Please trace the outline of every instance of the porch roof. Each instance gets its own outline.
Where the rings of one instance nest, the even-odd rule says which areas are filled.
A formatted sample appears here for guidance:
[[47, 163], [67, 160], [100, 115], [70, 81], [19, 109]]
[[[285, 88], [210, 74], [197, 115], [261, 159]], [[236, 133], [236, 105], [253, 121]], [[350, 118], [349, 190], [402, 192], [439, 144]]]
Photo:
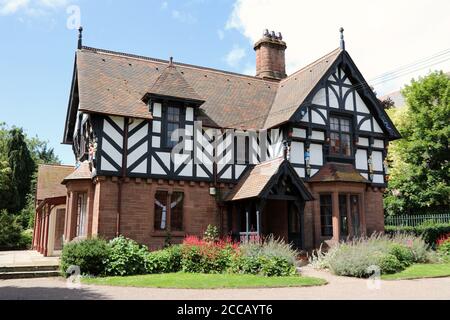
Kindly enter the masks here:
[[352, 164], [339, 163], [329, 162], [324, 165], [308, 182], [347, 182], [366, 183], [370, 183], [370, 181], [363, 177], [355, 168]]
[[69, 175], [65, 177], [63, 181], [61, 183], [65, 185], [66, 184], [70, 181], [77, 180], [87, 180], [92, 179], [92, 174], [89, 166], [89, 162], [87, 161], [82, 162], [79, 167]]
[[294, 187], [298, 190], [295, 190], [299, 197], [305, 201], [313, 200], [312, 196], [305, 186], [288, 160], [286, 160], [282, 157], [261, 163], [246, 171], [237, 184], [225, 197], [225, 202], [235, 201], [253, 198], [268, 198], [270, 191], [279, 181], [282, 176], [288, 175], [293, 183]]

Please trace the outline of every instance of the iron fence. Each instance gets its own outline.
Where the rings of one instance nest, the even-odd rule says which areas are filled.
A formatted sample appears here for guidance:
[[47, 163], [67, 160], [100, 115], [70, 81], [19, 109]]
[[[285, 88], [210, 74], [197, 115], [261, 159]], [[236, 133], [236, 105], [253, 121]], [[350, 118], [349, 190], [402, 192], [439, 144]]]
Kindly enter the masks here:
[[388, 226], [412, 226], [412, 227], [420, 225], [428, 221], [431, 221], [441, 223], [450, 223], [450, 213], [440, 213], [436, 214], [429, 214], [409, 215], [393, 216], [389, 216], [385, 218], [385, 225]]

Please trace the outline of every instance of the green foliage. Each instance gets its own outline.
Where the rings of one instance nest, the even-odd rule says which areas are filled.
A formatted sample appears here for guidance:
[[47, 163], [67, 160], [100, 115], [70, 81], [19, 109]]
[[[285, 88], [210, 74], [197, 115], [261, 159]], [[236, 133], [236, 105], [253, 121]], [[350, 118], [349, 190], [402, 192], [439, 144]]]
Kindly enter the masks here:
[[148, 253], [145, 258], [145, 266], [147, 274], [164, 273], [173, 273], [181, 271], [182, 247], [178, 245], [175, 245], [162, 250]]
[[286, 259], [282, 257], [259, 255], [261, 256], [250, 256], [242, 255], [236, 257], [233, 261], [230, 271], [234, 273], [261, 275], [270, 277], [291, 276], [296, 274], [296, 266]]
[[450, 187], [447, 182], [450, 175], [449, 152], [450, 128], [448, 121], [450, 117], [450, 78], [441, 72], [435, 72], [414, 82], [404, 88], [403, 94], [408, 104], [403, 108], [390, 110], [390, 115], [403, 138], [391, 144], [388, 159], [390, 166], [390, 178], [388, 190], [385, 197], [385, 207], [389, 215], [407, 213], [416, 210], [438, 207], [448, 207], [450, 203]]
[[16, 218], [5, 210], [1, 210], [0, 213], [0, 248], [7, 249], [19, 249], [21, 244], [22, 233], [22, 229], [19, 223], [17, 223]]
[[321, 268], [327, 268], [337, 275], [357, 277], [368, 277], [373, 273], [372, 266], [378, 266], [383, 274], [401, 271], [412, 264], [422, 262], [428, 262], [428, 247], [423, 239], [407, 235], [396, 235], [392, 237], [376, 234], [368, 238], [355, 239], [350, 242], [338, 244], [330, 248], [329, 252], [323, 253], [316, 253], [311, 260], [314, 266]]
[[446, 256], [450, 256], [450, 239], [447, 239], [447, 240], [443, 242], [438, 246], [437, 250], [441, 255]]
[[402, 268], [405, 268], [411, 265], [415, 260], [414, 254], [412, 250], [404, 245], [402, 244], [395, 243], [390, 246], [389, 250], [389, 254], [394, 256], [399, 262], [401, 264]]
[[29, 229], [21, 232], [21, 234], [20, 239], [18, 243], [18, 247], [21, 249], [30, 249], [32, 244], [33, 230]]
[[8, 150], [8, 158], [9, 166], [11, 169], [11, 173], [13, 188], [18, 192], [18, 201], [10, 210], [17, 212], [21, 210], [25, 207], [27, 194], [31, 191], [31, 184], [34, 173], [36, 169], [36, 164], [32, 158], [25, 140], [25, 137], [21, 129], [14, 129], [10, 132], [11, 137], [8, 142], [7, 146]]
[[80, 267], [80, 270], [83, 275], [102, 275], [105, 271], [105, 263], [109, 255], [110, 250], [107, 241], [100, 239], [90, 239], [81, 241], [65, 244], [62, 251], [61, 258], [60, 267], [62, 274], [67, 275], [66, 273], [70, 266], [76, 266]]
[[380, 259], [379, 258], [378, 264], [382, 272], [382, 274], [391, 274], [399, 272], [405, 269], [405, 267], [399, 259], [393, 254], [383, 254]]
[[215, 242], [219, 240], [219, 231], [217, 227], [212, 225], [208, 225], [208, 226], [205, 232], [204, 231], [204, 235], [203, 239], [208, 242]]
[[411, 234], [416, 236], [420, 236], [429, 246], [435, 247], [437, 240], [442, 236], [446, 234], [450, 233], [450, 223], [436, 223], [431, 221], [415, 227], [406, 226], [400, 227], [386, 226], [385, 231], [388, 234], [393, 235], [398, 233], [403, 234]]
[[10, 213], [16, 215], [20, 215], [20, 222], [24, 228], [33, 228], [34, 204], [37, 165], [47, 163], [56, 164], [60, 162], [53, 149], [49, 148], [47, 142], [39, 140], [37, 137], [28, 138], [21, 128], [8, 128], [5, 123], [0, 123], [0, 210], [5, 209]]
[[106, 275], [115, 275], [122, 276], [129, 275], [146, 274], [146, 257], [148, 253], [148, 248], [139, 244], [133, 240], [121, 236], [110, 241], [109, 246], [110, 247], [109, 254], [106, 260]]

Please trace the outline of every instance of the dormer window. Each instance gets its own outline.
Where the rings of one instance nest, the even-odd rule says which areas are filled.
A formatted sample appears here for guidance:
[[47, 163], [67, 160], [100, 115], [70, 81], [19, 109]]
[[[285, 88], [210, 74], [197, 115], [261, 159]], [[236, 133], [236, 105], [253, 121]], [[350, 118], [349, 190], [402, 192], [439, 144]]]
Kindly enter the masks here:
[[330, 119], [330, 155], [334, 156], [349, 157], [352, 155], [351, 146], [351, 122], [349, 118], [340, 117], [332, 116]]

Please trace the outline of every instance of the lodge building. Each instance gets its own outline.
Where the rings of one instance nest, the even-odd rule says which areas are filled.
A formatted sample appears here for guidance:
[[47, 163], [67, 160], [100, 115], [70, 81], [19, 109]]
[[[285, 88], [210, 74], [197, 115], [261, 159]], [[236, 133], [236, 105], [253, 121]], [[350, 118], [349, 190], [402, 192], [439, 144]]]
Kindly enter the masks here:
[[[34, 248], [45, 254], [55, 251], [46, 234], [61, 236], [65, 242], [88, 237], [100, 236], [109, 239], [122, 234], [154, 249], [161, 248], [170, 236], [173, 243], [180, 243], [186, 235], [201, 235], [209, 224], [217, 226], [223, 235], [229, 235], [238, 241], [260, 235], [281, 237], [303, 251], [316, 248], [322, 244], [384, 230], [383, 195], [388, 177], [386, 159], [389, 142], [401, 137], [346, 50], [342, 28], [340, 47], [290, 75], [286, 75], [285, 60], [286, 43], [280, 34], [266, 32], [254, 47], [256, 54], [256, 76], [251, 76], [182, 63], [146, 57], [83, 46], [81, 28], [62, 143], [72, 146], [78, 165], [60, 181], [65, 187], [65, 213], [63, 234], [54, 232], [53, 194], [43, 199], [36, 213]], [[61, 196], [55, 203], [61, 204]]]

